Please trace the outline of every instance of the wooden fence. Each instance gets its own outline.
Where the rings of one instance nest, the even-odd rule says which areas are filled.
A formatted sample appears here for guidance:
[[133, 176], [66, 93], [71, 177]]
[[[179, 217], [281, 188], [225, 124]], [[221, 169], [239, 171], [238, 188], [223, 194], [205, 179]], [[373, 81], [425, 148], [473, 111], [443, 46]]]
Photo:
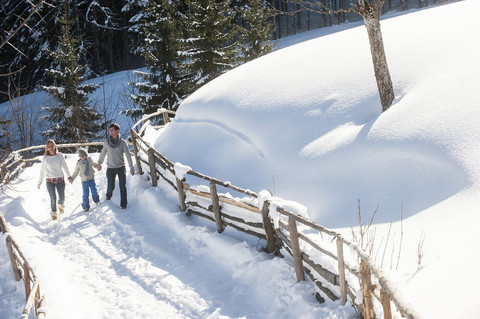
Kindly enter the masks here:
[[[21, 318], [28, 318], [30, 314], [32, 307], [35, 306], [35, 315], [37, 319], [42, 319], [46, 317], [47, 310], [46, 305], [46, 299], [44, 295], [41, 295], [39, 281], [33, 269], [9, 229], [6, 220], [0, 211], [0, 230], [6, 237], [6, 245], [15, 279], [18, 281], [23, 278], [25, 288], [26, 302]], [[38, 160], [34, 158], [36, 153], [43, 155], [44, 145], [40, 146], [35, 146], [18, 150], [11, 153], [6, 157], [0, 165], [0, 185], [8, 184], [24, 167], [26, 164]], [[95, 142], [93, 143], [69, 144], [60, 144], [56, 146], [60, 149], [69, 149], [73, 150], [76, 148], [86, 146], [102, 146], [103, 142]]]
[[[344, 306], [349, 300], [363, 318], [374, 318], [381, 313], [387, 319], [396, 311], [404, 318], [421, 318], [406, 302], [400, 292], [357, 244], [350, 241], [338, 233], [305, 218], [291, 210], [283, 207], [275, 198], [260, 196], [256, 193], [200, 173], [179, 163], [173, 163], [145, 140], [144, 133], [150, 118], [162, 117], [165, 124], [169, 122], [169, 117], [173, 112], [162, 109], [137, 122], [130, 131], [136, 163], [140, 174], [146, 169], [151, 179], [152, 185], [157, 186], [159, 177], [177, 191], [181, 210], [200, 216], [214, 222], [220, 234], [226, 226], [266, 240], [266, 252], [279, 254], [282, 246], [293, 259], [297, 281], [305, 280], [305, 273], [322, 293], [317, 293], [317, 300], [324, 301], [323, 295], [334, 301], [339, 300]], [[356, 294], [362, 294], [361, 303], [357, 301]], [[236, 195], [244, 197], [235, 197], [230, 194], [232, 190]], [[355, 252], [346, 255], [343, 250]], [[219, 192], [219, 188], [228, 192]]]
[[[359, 246], [345, 238], [340, 234], [303, 217], [292, 209], [284, 207], [283, 201], [264, 194], [258, 194], [212, 177], [207, 176], [179, 163], [173, 163], [145, 140], [144, 134], [147, 127], [154, 119], [167, 125], [175, 112], [161, 109], [138, 121], [130, 131], [132, 145], [139, 174], [144, 174], [144, 169], [149, 175], [153, 186], [157, 186], [160, 177], [178, 193], [180, 209], [189, 215], [194, 214], [214, 222], [219, 233], [227, 227], [255, 236], [266, 241], [266, 252], [281, 255], [281, 247], [293, 258], [297, 282], [305, 280], [306, 273], [321, 293], [317, 293], [317, 299], [322, 302], [324, 296], [334, 301], [339, 300], [344, 306], [349, 300], [363, 318], [374, 318], [380, 314], [387, 319], [396, 311], [404, 318], [421, 318], [406, 302], [400, 292]], [[7, 245], [16, 279], [24, 278], [27, 298], [24, 314], [27, 316], [34, 302], [38, 319], [45, 316], [44, 306], [45, 298], [41, 296], [38, 281], [31, 267], [10, 234], [2, 214], [0, 222], [2, 232], [7, 233]], [[21, 155], [44, 148], [44, 146], [37, 146], [13, 152], [0, 166], [0, 184], [7, 183], [21, 168], [22, 164], [32, 160]], [[80, 146], [98, 146], [103, 143], [57, 145], [61, 148], [72, 148]], [[235, 197], [229, 193], [234, 191]]]
[[35, 306], [35, 315], [37, 319], [42, 319], [46, 317], [45, 296], [41, 295], [39, 282], [32, 267], [30, 266], [28, 261], [10, 232], [7, 223], [2, 214], [0, 214], [0, 230], [6, 237], [6, 244], [11, 263], [12, 269], [16, 280], [18, 281], [23, 278], [25, 288], [26, 302], [21, 318], [28, 318], [33, 306]]
[[[21, 171], [29, 162], [36, 161], [35, 155], [44, 155], [45, 145], [41, 145], [39, 146], [34, 146], [26, 148], [11, 152], [2, 162], [0, 165], [0, 185], [4, 185], [9, 183], [11, 179], [15, 177], [17, 173]], [[74, 153], [76, 148], [87, 146], [102, 146], [104, 142], [92, 142], [90, 143], [60, 144], [57, 144], [57, 148], [62, 149], [73, 150]]]

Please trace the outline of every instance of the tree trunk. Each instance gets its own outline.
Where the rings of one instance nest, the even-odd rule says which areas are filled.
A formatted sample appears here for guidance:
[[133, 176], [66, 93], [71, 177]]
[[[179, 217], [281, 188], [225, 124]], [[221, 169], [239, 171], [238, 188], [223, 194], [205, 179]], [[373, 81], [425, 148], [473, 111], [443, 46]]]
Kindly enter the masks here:
[[301, 29], [302, 27], [301, 13], [301, 9], [300, 4], [297, 4], [296, 11], [297, 9], [297, 25], [298, 29]]
[[[93, 23], [89, 23], [90, 27], [90, 31], [92, 38], [91, 43], [92, 41], [92, 54], [93, 64], [92, 68], [94, 72], [98, 75], [102, 73], [100, 66], [100, 61], [99, 46], [100, 48], [99, 39], [99, 31], [97, 26]], [[93, 5], [92, 12], [92, 19], [97, 22], [97, 7]]]
[[[128, 20], [125, 12], [122, 15], [122, 24], [123, 28], [124, 28], [122, 32], [123, 50], [123, 56], [124, 60], [123, 62], [123, 66], [122, 66], [124, 70], [127, 70], [131, 68], [131, 59], [129, 47], [128, 31]], [[122, 1], [122, 6], [123, 8], [125, 4], [126, 6], [126, 1]]]
[[[278, 39], [282, 38], [283, 34], [282, 20], [282, 16], [280, 14], [276, 14], [278, 30]], [[277, 0], [277, 9], [281, 11], [282, 10], [281, 1], [279, 0]]]
[[110, 31], [107, 31], [107, 35], [108, 51], [108, 60], [110, 72], [112, 72], [114, 71], [113, 46], [113, 41], [112, 37], [113, 37], [112, 31], [108, 30]]
[[383, 111], [386, 111], [391, 105], [394, 99], [394, 92], [391, 77], [389, 71], [385, 52], [383, 42], [379, 19], [379, 13], [378, 15], [366, 13], [367, 14], [362, 15], [366, 26], [369, 39], [372, 58], [375, 76], [380, 97]]

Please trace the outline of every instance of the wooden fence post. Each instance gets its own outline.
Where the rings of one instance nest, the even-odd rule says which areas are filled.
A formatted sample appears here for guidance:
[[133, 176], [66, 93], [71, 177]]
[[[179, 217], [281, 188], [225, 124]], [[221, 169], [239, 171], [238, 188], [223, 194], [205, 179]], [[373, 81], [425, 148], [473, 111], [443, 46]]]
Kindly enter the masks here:
[[4, 234], [8, 232], [8, 227], [6, 221], [3, 216], [1, 212], [0, 213], [0, 233], [1, 231], [3, 235]]
[[8, 237], [7, 236], [7, 241], [6, 243], [7, 249], [10, 259], [12, 268], [16, 281], [19, 281], [22, 277], [22, 273], [18, 266], [19, 266], [16, 260], [14, 251], [13, 250], [13, 246], [11, 242], [9, 241], [12, 240]]
[[136, 161], [138, 173], [141, 175], [143, 175], [143, 171], [139, 157], [138, 152], [138, 148], [137, 141], [134, 133], [132, 128], [130, 131], [130, 132], [132, 143], [134, 151], [134, 156]]
[[157, 178], [156, 171], [156, 167], [154, 155], [154, 150], [153, 148], [149, 148], [148, 151], [148, 160], [150, 169], [150, 173], [152, 181], [152, 186], [155, 187], [157, 186], [158, 179]]
[[186, 210], [185, 197], [186, 199], [185, 192], [183, 186], [183, 182], [178, 178], [176, 178], [176, 182], [179, 199], [180, 207], [182, 211], [184, 211]]
[[299, 243], [299, 239], [297, 227], [295, 219], [289, 216], [288, 223], [289, 229], [292, 248], [292, 254], [294, 262], [297, 282], [304, 281], [305, 277], [303, 266], [302, 258]]
[[338, 235], [336, 240], [337, 250], [338, 269], [339, 275], [339, 283], [340, 287], [341, 301], [342, 306], [346, 305], [347, 299], [347, 286], [345, 274], [345, 266], [344, 262], [343, 245], [343, 239], [339, 236]]
[[38, 285], [35, 295], [34, 299], [35, 311], [36, 318], [38, 318], [38, 311], [40, 307], [41, 295], [40, 290], [40, 286]]
[[364, 319], [372, 319], [376, 318], [373, 307], [373, 289], [371, 281], [371, 272], [367, 264], [364, 260], [361, 260], [360, 265], [360, 272], [362, 288], [362, 297], [363, 295], [362, 301], [364, 313]]
[[384, 319], [392, 319], [391, 307], [390, 302], [388, 295], [383, 288], [381, 288], [380, 293], [380, 300], [383, 308], [384, 314]]
[[[35, 294], [30, 294], [30, 292], [27, 296], [27, 300], [23, 311], [22, 314], [21, 318], [28, 318], [32, 307], [35, 301]], [[33, 284], [33, 287], [29, 290], [35, 292], [38, 288], [38, 282], [36, 279]]]
[[224, 226], [221, 217], [219, 202], [216, 186], [216, 185], [212, 180], [210, 183], [210, 190], [212, 202], [214, 216], [215, 218], [217, 230], [218, 233], [222, 233], [224, 230]]
[[4, 179], [7, 174], [7, 170], [3, 165], [0, 169], [0, 184], [1, 182], [2, 184]]
[[37, 319], [44, 319], [46, 316], [46, 299], [44, 295], [43, 297], [41, 297], [38, 303], [38, 306], [36, 314], [37, 315]]
[[24, 275], [24, 284], [25, 288], [26, 300], [28, 301], [31, 292], [30, 277], [30, 272], [28, 266], [26, 262], [25, 261], [23, 265]]
[[167, 112], [163, 112], [162, 115], [163, 115], [163, 119], [164, 125], [165, 125], [170, 122], [170, 120], [168, 116]]
[[269, 212], [269, 202], [265, 201], [261, 210], [262, 216], [263, 227], [266, 235], [267, 243], [266, 251], [267, 253], [271, 253], [275, 251], [274, 226], [273, 228], [273, 226], [270, 219]]

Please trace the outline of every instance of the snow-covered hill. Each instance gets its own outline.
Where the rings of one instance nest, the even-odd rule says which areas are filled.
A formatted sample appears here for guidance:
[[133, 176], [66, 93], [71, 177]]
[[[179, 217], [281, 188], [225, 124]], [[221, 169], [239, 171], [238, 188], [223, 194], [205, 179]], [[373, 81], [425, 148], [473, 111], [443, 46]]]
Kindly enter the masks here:
[[[267, 189], [286, 199], [297, 201], [308, 207], [310, 219], [350, 234], [350, 227], [357, 224], [359, 199], [362, 212], [369, 216], [379, 207], [375, 217], [377, 262], [387, 269], [396, 268], [399, 253], [399, 271], [392, 274], [416, 308], [428, 318], [480, 318], [479, 291], [480, 273], [468, 270], [480, 262], [480, 258], [470, 247], [480, 240], [480, 200], [480, 130], [478, 126], [480, 119], [480, 23], [476, 16], [480, 6], [479, 1], [468, 0], [385, 19], [381, 22], [387, 57], [396, 95], [393, 106], [382, 114], [374, 77], [367, 34], [363, 26], [323, 36], [282, 49], [240, 67], [212, 81], [189, 97], [181, 106], [174, 121], [154, 145], [168, 157], [204, 173], [256, 191]], [[389, 247], [383, 249], [388, 237]], [[452, 303], [453, 307], [438, 306]]]

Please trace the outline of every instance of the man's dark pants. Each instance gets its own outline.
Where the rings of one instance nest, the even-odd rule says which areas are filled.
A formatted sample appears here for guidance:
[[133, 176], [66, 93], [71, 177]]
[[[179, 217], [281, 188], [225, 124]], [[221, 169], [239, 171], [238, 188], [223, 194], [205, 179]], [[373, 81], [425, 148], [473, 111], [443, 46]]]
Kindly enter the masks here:
[[113, 190], [115, 189], [115, 179], [118, 174], [119, 185], [121, 198], [120, 205], [122, 208], [126, 208], [127, 204], [127, 200], [126, 179], [126, 173], [125, 166], [118, 168], [107, 168], [106, 174], [107, 178], [107, 190], [106, 195], [107, 199], [111, 198], [113, 194]]

